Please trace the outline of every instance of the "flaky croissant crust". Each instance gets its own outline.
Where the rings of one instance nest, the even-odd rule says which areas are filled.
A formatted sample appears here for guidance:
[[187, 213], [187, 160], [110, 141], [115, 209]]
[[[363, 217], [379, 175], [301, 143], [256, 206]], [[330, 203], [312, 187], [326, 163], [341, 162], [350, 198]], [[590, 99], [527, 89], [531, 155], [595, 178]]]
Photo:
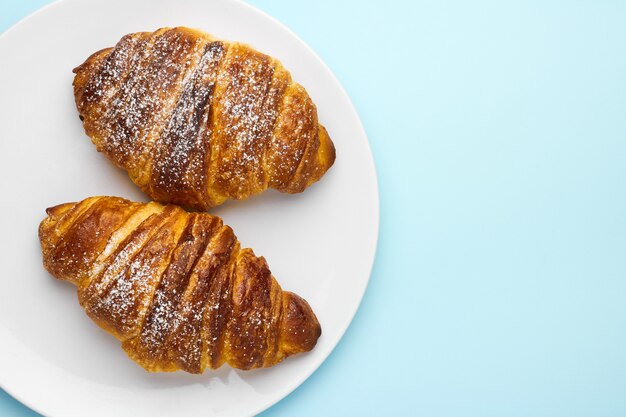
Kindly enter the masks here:
[[255, 256], [251, 249], [242, 249], [231, 228], [223, 225], [221, 219], [205, 213], [189, 213], [174, 205], [164, 206], [154, 202], [144, 204], [113, 197], [92, 197], [77, 203], [67, 203], [47, 209], [48, 216], [40, 223], [39, 234], [45, 267], [54, 277], [76, 284], [80, 304], [95, 322], [120, 340], [123, 348], [133, 360], [149, 371], [174, 371], [180, 369], [193, 373], [201, 373], [206, 368], [218, 369], [224, 362], [240, 370], [272, 366], [290, 355], [311, 350], [321, 333], [320, 325], [307, 302], [293, 293], [283, 291], [272, 275], [264, 258]]
[[304, 88], [293, 81], [280, 62], [245, 45], [218, 40], [202, 32], [186, 28], [164, 28], [151, 33], [143, 32], [126, 35], [113, 47], [96, 52], [75, 70], [74, 89], [76, 104], [86, 132], [98, 149], [114, 163], [128, 172], [131, 179], [155, 201], [169, 202], [204, 210], [230, 199], [244, 199], [270, 188], [289, 193], [300, 192], [320, 178], [335, 161], [335, 148], [324, 127], [318, 124], [316, 108]]

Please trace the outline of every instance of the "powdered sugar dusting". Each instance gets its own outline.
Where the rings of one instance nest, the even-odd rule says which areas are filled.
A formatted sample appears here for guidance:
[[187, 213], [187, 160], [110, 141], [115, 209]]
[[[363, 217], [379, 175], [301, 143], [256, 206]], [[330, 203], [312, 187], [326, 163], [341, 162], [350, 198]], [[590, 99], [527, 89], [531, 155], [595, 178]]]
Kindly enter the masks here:
[[[166, 335], [170, 333], [171, 329], [179, 326], [182, 318], [176, 308], [176, 304], [172, 298], [162, 291], [157, 291], [155, 295], [150, 319], [151, 321], [149, 325], [145, 326], [141, 336], [141, 342], [146, 350], [152, 353], [156, 353], [161, 347]], [[172, 295], [176, 297], [176, 290], [173, 290]]]
[[136, 65], [131, 71], [127, 79], [119, 83], [117, 94], [111, 101], [108, 112], [100, 119], [100, 127], [106, 134], [106, 140], [103, 145], [105, 152], [112, 154], [120, 165], [129, 170], [140, 169], [147, 158], [154, 140], [154, 133], [162, 130], [169, 119], [170, 112], [178, 97], [181, 79], [192, 65], [194, 60], [193, 56], [197, 51], [197, 41], [182, 32], [174, 30], [167, 30], [162, 33], [158, 32], [153, 36], [153, 43], [146, 46]]
[[136, 65], [137, 61], [141, 56], [140, 52], [145, 45], [146, 37], [144, 34], [134, 34], [124, 36], [116, 46], [103, 61], [102, 68], [89, 79], [82, 97], [83, 102], [79, 104], [80, 107], [94, 104], [98, 105], [101, 109], [105, 108], [116, 93], [119, 82], [127, 76], [129, 71]]
[[209, 120], [211, 106], [210, 104], [215, 85], [216, 72], [224, 53], [224, 45], [220, 42], [212, 42], [206, 45], [204, 52], [197, 66], [182, 83], [181, 87], [182, 91], [165, 129], [156, 143], [152, 171], [152, 187], [156, 193], [163, 193], [170, 196], [182, 193], [198, 193], [200, 199], [204, 198], [206, 175], [206, 157], [209, 150], [210, 131]]
[[130, 265], [128, 269], [121, 272], [113, 279], [114, 284], [110, 290], [105, 295], [100, 298], [93, 309], [96, 311], [100, 310], [106, 312], [107, 316], [107, 320], [115, 324], [121, 334], [125, 334], [129, 332], [137, 325], [136, 320], [140, 312], [146, 308], [149, 301], [149, 295], [152, 287], [151, 282], [154, 277], [154, 271], [150, 262], [135, 260]]
[[226, 64], [218, 75], [216, 99], [216, 111], [214, 117], [216, 141], [214, 139], [215, 153], [218, 160], [215, 166], [215, 187], [223, 194], [231, 198], [243, 198], [267, 188], [267, 180], [263, 165], [263, 155], [270, 140], [272, 131], [278, 114], [278, 104], [273, 98], [276, 93], [272, 91], [272, 83], [274, 72], [274, 63], [270, 58], [241, 45], [235, 44], [231, 48]]

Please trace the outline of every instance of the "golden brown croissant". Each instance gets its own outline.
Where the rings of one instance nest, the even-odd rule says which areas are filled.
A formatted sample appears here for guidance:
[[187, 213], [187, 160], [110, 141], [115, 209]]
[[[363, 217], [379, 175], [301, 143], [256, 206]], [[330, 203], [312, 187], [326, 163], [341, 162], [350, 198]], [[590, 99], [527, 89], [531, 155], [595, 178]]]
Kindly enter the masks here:
[[57, 278], [77, 285], [80, 304], [95, 322], [120, 340], [124, 349], [132, 359], [149, 371], [173, 371], [180, 369], [193, 373], [201, 373], [206, 367], [216, 369], [226, 362], [234, 368], [247, 369], [272, 366], [290, 355], [311, 350], [321, 333], [319, 322], [307, 302], [293, 293], [283, 291], [272, 275], [264, 258], [255, 256], [251, 249], [242, 249], [231, 228], [223, 225], [221, 219], [205, 213], [189, 213], [174, 205], [164, 206], [154, 202], [144, 204], [113, 197], [92, 197], [77, 203], [63, 204], [47, 209], [48, 216], [40, 224], [39, 233], [45, 268]]
[[244, 199], [270, 188], [289, 193], [298, 193], [319, 179], [335, 161], [335, 148], [324, 127], [318, 124], [316, 108], [304, 88], [293, 81], [280, 62], [243, 44], [217, 40], [202, 32], [186, 28], [164, 28], [151, 33], [135, 33], [124, 36], [115, 47], [96, 52], [75, 70], [74, 89], [76, 104], [86, 132], [99, 150], [118, 166], [126, 170], [132, 180], [154, 200], [179, 204], [205, 210], [229, 199]]

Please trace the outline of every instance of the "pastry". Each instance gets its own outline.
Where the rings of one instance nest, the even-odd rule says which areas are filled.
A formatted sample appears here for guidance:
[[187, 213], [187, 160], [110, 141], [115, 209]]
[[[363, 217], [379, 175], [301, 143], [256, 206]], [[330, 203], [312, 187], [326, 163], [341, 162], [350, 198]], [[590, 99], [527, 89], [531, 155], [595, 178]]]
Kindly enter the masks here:
[[215, 369], [226, 363], [232, 367], [244, 370], [274, 365], [290, 355], [312, 350], [321, 332], [319, 322], [308, 303], [297, 295], [283, 290], [272, 275], [264, 258], [255, 256], [251, 249], [242, 249], [231, 228], [223, 224], [220, 218], [204, 213], [190, 213], [174, 205], [162, 205], [156, 202], [138, 203], [115, 197], [91, 197], [80, 202], [63, 204], [47, 209], [48, 216], [40, 223], [39, 234], [45, 268], [57, 278], [77, 286], [79, 302], [86, 312], [97, 324], [120, 340], [123, 348], [131, 358], [148, 371], [173, 371], [181, 369], [191, 373], [202, 373], [205, 368]]
[[117, 166], [127, 171], [131, 179], [152, 199], [205, 210], [229, 199], [241, 200], [271, 188], [287, 193], [298, 193], [319, 179], [335, 161], [335, 148], [324, 127], [318, 123], [316, 107], [303, 87], [293, 81], [280, 62], [243, 44], [218, 40], [200, 31], [179, 27], [126, 35], [113, 47], [97, 51], [75, 70], [74, 89], [76, 105], [86, 133], [101, 152]]

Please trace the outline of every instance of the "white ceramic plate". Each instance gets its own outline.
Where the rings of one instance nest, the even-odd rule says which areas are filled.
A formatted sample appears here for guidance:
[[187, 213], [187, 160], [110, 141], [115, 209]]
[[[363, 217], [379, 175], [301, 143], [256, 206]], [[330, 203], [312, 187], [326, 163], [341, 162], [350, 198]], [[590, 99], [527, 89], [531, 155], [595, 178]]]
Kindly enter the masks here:
[[[0, 250], [2, 265], [0, 300], [0, 386], [33, 409], [48, 416], [111, 416], [250, 415], [264, 410], [296, 388], [324, 361], [343, 335], [357, 309], [369, 279], [378, 233], [378, 195], [374, 165], [364, 130], [349, 99], [328, 68], [302, 41], [278, 22], [246, 4], [228, 0], [138, 1], [116, 0], [66, 0], [54, 4], [29, 17], [0, 37], [0, 195]], [[305, 86], [317, 105], [320, 117], [337, 146], [337, 162], [321, 181], [297, 196], [269, 192], [244, 202], [229, 203], [213, 211], [233, 227], [243, 245], [254, 248], [257, 254], [265, 256], [282, 287], [300, 294], [311, 303], [324, 329], [316, 348], [310, 353], [290, 358], [274, 368], [245, 372], [226, 367], [199, 376], [182, 373], [148, 374], [126, 357], [116, 340], [93, 324], [79, 307], [73, 286], [54, 280], [43, 268], [36, 230], [46, 207], [95, 195], [114, 195], [145, 201], [146, 197], [99, 153], [84, 134], [74, 106], [71, 70], [94, 51], [115, 44], [123, 34], [179, 25], [199, 28], [227, 40], [243, 41], [281, 60], [296, 81]]]

